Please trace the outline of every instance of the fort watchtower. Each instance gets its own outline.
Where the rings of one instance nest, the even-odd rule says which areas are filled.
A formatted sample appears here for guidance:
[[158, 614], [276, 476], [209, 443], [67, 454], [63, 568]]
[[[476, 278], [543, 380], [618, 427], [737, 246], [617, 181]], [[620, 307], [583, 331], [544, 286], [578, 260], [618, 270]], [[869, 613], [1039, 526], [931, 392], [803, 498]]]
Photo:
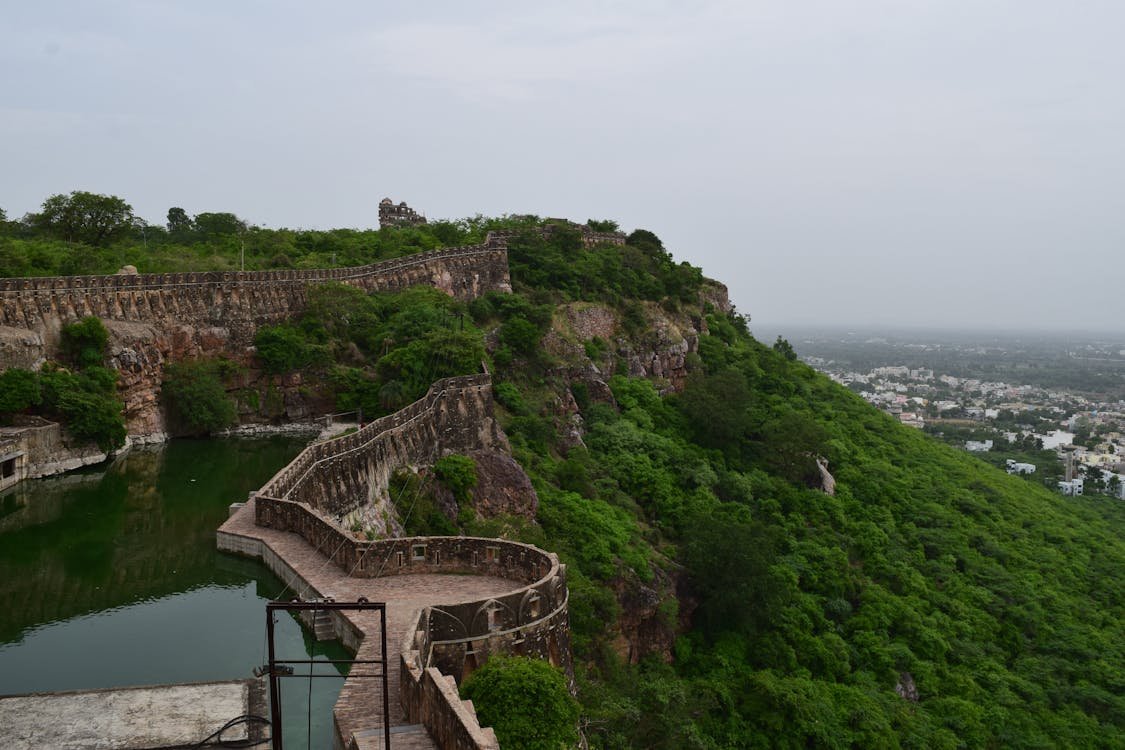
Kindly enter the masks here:
[[380, 228], [392, 226], [413, 226], [427, 223], [425, 216], [419, 214], [404, 202], [396, 204], [389, 198], [385, 198], [379, 202], [379, 216]]

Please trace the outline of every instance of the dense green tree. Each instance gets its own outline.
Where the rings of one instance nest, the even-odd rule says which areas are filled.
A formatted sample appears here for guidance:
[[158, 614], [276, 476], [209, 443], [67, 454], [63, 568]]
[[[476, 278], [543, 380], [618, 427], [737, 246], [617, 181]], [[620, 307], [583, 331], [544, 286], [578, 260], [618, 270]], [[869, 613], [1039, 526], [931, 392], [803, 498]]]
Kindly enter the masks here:
[[46, 234], [70, 242], [78, 242], [100, 247], [129, 234], [134, 217], [132, 207], [119, 197], [92, 193], [84, 191], [74, 191], [68, 195], [56, 194], [45, 200], [39, 213], [30, 215], [29, 221], [32, 226]]
[[102, 365], [106, 355], [109, 334], [101, 320], [93, 316], [87, 316], [79, 321], [62, 326], [60, 343], [62, 351], [67, 360], [81, 368]]
[[612, 220], [601, 220], [589, 219], [587, 222], [587, 226], [592, 230], [598, 232], [616, 232], [619, 230], [619, 226], [617, 222]]
[[309, 342], [305, 334], [300, 329], [290, 325], [278, 325], [276, 326], [263, 326], [255, 333], [254, 342], [258, 356], [267, 372], [273, 374], [282, 374], [309, 365], [317, 354], [317, 348]]
[[206, 212], [195, 215], [193, 220], [194, 228], [205, 238], [213, 238], [221, 236], [239, 235], [247, 230], [247, 223], [232, 213], [226, 212]]
[[234, 424], [237, 415], [234, 401], [228, 394], [223, 384], [223, 373], [229, 371], [230, 365], [218, 360], [190, 360], [168, 365], [165, 370], [161, 393], [173, 422], [178, 428], [188, 434], [199, 435], [211, 433]]
[[452, 454], [438, 459], [434, 465], [435, 476], [447, 487], [459, 503], [469, 502], [471, 490], [477, 483], [476, 465], [471, 457], [457, 454]]
[[792, 346], [788, 341], [779, 335], [773, 345], [773, 349], [786, 359], [790, 361], [793, 361], [797, 359], [797, 355]]
[[42, 399], [39, 379], [36, 373], [18, 368], [11, 368], [0, 372], [0, 417], [23, 411], [31, 407], [39, 405]]
[[92, 442], [104, 451], [108, 452], [123, 445], [127, 435], [123, 415], [123, 405], [116, 394], [117, 374], [112, 370], [98, 366], [89, 366], [77, 373], [52, 366], [45, 366], [40, 375], [42, 402], [46, 415], [62, 421], [70, 433], [80, 440]]
[[574, 747], [578, 740], [577, 724], [579, 716], [579, 705], [568, 691], [565, 676], [545, 661], [515, 656], [492, 656], [487, 663], [472, 674], [461, 686], [462, 697], [472, 700], [482, 726], [492, 726], [502, 747], [521, 748], [528, 750], [567, 750]]
[[169, 233], [175, 235], [182, 235], [195, 229], [195, 224], [184, 209], [180, 207], [172, 207], [168, 209], [166, 226]]

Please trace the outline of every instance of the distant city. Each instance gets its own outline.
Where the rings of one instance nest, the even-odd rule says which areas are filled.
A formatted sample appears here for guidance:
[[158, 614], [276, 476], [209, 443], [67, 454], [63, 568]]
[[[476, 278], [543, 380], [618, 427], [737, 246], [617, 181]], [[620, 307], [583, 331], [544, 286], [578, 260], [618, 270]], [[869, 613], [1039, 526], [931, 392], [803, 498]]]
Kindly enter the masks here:
[[[1066, 495], [1101, 494], [1125, 500], [1125, 338], [1107, 335], [989, 334], [953, 332], [790, 330], [786, 336], [802, 360], [908, 426], [923, 430], [946, 442], [975, 453], [1007, 471], [1047, 485]], [[769, 344], [775, 336], [759, 336]]]

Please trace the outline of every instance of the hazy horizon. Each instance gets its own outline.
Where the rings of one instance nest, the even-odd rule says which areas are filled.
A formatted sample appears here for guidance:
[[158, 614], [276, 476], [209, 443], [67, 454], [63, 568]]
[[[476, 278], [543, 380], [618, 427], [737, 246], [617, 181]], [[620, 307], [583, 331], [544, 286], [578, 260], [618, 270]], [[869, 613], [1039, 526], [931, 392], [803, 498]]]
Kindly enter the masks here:
[[671, 3], [575, 4], [547, 8], [511, 2], [378, 6], [350, 1], [317, 7], [291, 2], [171, 4], [123, 0], [94, 6], [52, 2], [9, 5], [0, 34], [0, 55], [8, 84], [0, 118], [0, 206], [16, 219], [52, 194], [80, 190], [120, 195], [151, 223], [163, 222], [168, 208], [232, 212], [257, 225], [315, 228], [377, 226], [377, 201], [388, 196], [438, 218], [515, 213], [615, 220], [656, 232], [674, 254], [728, 285], [735, 304], [759, 326], [818, 325], [826, 321], [893, 321], [898, 326], [1111, 331], [1125, 328], [1125, 223], [1119, 218], [1125, 184], [1125, 89], [1122, 85], [1124, 5], [1094, 1], [1076, 9], [1040, 0], [992, 3], [868, 0], [844, 5], [708, 2], [686, 7]]

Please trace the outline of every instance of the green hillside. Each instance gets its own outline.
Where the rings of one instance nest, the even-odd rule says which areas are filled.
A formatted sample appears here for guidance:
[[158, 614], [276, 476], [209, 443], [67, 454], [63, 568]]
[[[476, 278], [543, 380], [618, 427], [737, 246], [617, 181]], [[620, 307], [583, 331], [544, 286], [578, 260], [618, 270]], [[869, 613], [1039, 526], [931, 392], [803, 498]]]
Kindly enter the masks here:
[[[738, 748], [742, 747], [973, 748], [1125, 747], [1125, 505], [1102, 497], [1062, 498], [902, 426], [798, 361], [783, 340], [770, 347], [752, 338], [745, 318], [702, 301], [716, 297], [698, 269], [674, 261], [654, 234], [639, 229], [623, 247], [584, 248], [578, 233], [564, 228], [545, 238], [534, 232], [513, 239], [509, 249], [514, 295], [490, 294], [467, 305], [427, 290], [373, 296], [331, 285], [314, 294], [308, 315], [258, 333], [261, 368], [276, 377], [298, 368], [308, 388], [331, 395], [340, 409], [362, 406], [366, 415], [391, 412], [421, 394], [434, 378], [475, 370], [484, 356], [493, 374], [500, 418], [540, 497], [537, 521], [480, 518], [462, 504], [455, 518], [445, 517], [435, 502], [419, 506], [410, 530], [512, 536], [558, 551], [569, 566], [571, 618], [585, 734], [596, 748]], [[367, 233], [237, 229], [207, 235], [213, 214], [168, 230], [147, 250], [133, 230], [97, 246], [68, 242], [42, 221], [9, 222], [0, 244], [0, 265], [6, 272], [109, 271], [128, 261], [144, 271], [232, 267], [244, 241], [251, 267], [345, 264], [480, 239], [486, 228], [536, 225], [534, 218], [453, 222]], [[627, 378], [631, 366], [693, 328], [706, 328], [675, 378]], [[836, 482], [834, 497], [821, 491], [816, 456], [825, 458]], [[459, 466], [456, 498], [471, 492], [472, 470]]]
[[[742, 318], [711, 311], [683, 393], [661, 397], [647, 380], [610, 378], [616, 407], [593, 400], [584, 381], [569, 377], [542, 347], [530, 347], [497, 374], [516, 388], [519, 403], [507, 413], [506, 426], [540, 493], [542, 535], [529, 534], [533, 541], [561, 551], [572, 567], [572, 622], [584, 671], [583, 692], [590, 742], [599, 747], [1125, 747], [1125, 509], [1107, 498], [1065, 498], [1032, 486], [901, 425], [796, 360], [783, 341], [770, 348], [752, 339]], [[580, 298], [610, 300], [626, 322], [637, 297], [615, 296], [618, 275], [599, 276], [602, 285], [574, 281], [602, 252], [530, 239], [526, 252], [512, 251], [512, 274], [517, 293], [546, 305]], [[691, 628], [676, 640], [671, 665], [656, 655], [627, 667], [611, 646], [616, 620], [630, 580], [662, 591], [668, 625], [689, 619]], [[563, 455], [540, 407], [565, 388], [572, 391], [586, 424], [585, 446]], [[624, 257], [639, 245], [651, 279], [680, 278], [657, 244], [632, 239]], [[687, 288], [666, 283], [646, 296], [690, 317]], [[820, 491], [813, 455], [826, 457], [837, 482], [834, 498]], [[683, 576], [678, 596], [659, 580]]]

